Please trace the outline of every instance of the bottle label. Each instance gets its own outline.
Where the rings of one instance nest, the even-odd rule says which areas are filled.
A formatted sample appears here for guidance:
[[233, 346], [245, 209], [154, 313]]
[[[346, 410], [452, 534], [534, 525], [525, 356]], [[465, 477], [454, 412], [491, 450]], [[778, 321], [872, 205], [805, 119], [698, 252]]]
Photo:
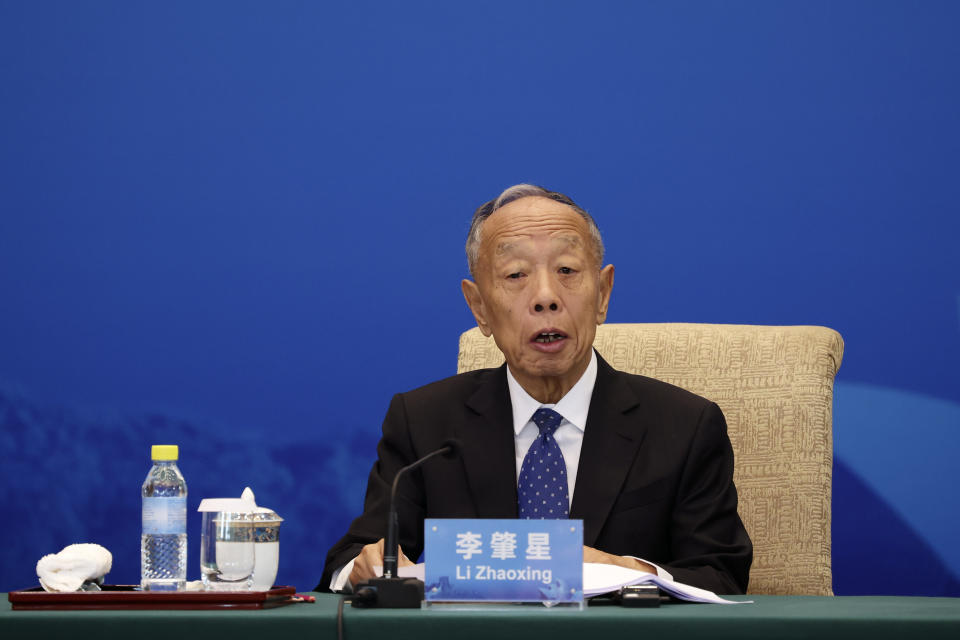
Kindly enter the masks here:
[[186, 533], [186, 497], [148, 497], [143, 499], [142, 506], [142, 533], [147, 534], [179, 534]]

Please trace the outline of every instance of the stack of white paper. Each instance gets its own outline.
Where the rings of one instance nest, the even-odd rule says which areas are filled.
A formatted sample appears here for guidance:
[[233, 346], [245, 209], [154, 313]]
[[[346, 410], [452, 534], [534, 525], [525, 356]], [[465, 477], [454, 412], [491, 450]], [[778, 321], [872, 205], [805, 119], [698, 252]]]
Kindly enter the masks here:
[[[622, 587], [646, 583], [656, 584], [662, 590], [675, 598], [687, 601], [700, 603], [733, 604], [752, 603], [752, 601], [735, 601], [722, 598], [710, 591], [687, 585], [652, 574], [614, 565], [591, 563], [584, 563], [583, 584], [583, 593], [586, 598], [618, 590]], [[411, 566], [398, 568], [398, 577], [414, 577], [424, 580], [424, 563]], [[379, 576], [381, 572], [381, 567], [374, 567]]]
[[666, 593], [679, 599], [692, 602], [722, 604], [739, 604], [753, 601], [735, 601], [722, 598], [710, 591], [687, 585], [652, 574], [614, 565], [593, 563], [584, 563], [583, 586], [584, 597], [590, 597], [617, 590], [625, 586], [647, 583], [655, 584]]

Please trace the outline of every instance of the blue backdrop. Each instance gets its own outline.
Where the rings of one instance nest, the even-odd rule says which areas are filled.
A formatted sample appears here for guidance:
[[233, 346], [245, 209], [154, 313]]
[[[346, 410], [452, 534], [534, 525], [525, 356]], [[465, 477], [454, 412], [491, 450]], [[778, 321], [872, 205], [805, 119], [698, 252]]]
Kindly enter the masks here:
[[[201, 497], [237, 495], [249, 484], [263, 503], [285, 516], [279, 581], [311, 589], [320, 575], [324, 553], [358, 512], [382, 417], [391, 395], [454, 372], [458, 334], [473, 324], [458, 288], [466, 270], [462, 247], [472, 209], [510, 184], [528, 180], [568, 193], [597, 217], [618, 273], [609, 320], [828, 325], [843, 333], [847, 349], [836, 387], [833, 557], [836, 593], [960, 594], [960, 525], [954, 469], [960, 446], [960, 253], [957, 246], [960, 161], [960, 4], [953, 2], [355, 2], [0, 2], [0, 478], [4, 523], [0, 530], [0, 591], [35, 585], [35, 560], [74, 541], [100, 542], [114, 552], [113, 583], [138, 581], [139, 493], [153, 443], [179, 442], [193, 510]], [[190, 578], [197, 578], [199, 522], [191, 515]]]

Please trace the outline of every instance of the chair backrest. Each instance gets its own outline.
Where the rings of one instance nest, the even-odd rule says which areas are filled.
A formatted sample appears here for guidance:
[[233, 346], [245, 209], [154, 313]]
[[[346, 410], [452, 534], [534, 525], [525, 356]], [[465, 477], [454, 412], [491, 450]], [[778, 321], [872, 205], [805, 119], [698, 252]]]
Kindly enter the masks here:
[[[748, 593], [832, 595], [831, 547], [832, 407], [833, 381], [842, 359], [844, 341], [835, 330], [812, 326], [765, 326], [665, 323], [661, 324], [610, 324], [599, 326], [594, 344], [599, 353], [616, 369], [663, 380], [715, 401], [724, 412], [735, 455], [735, 479], [739, 496], [739, 512], [755, 546]], [[474, 328], [461, 335], [457, 372], [501, 365], [505, 358], [493, 342]]]

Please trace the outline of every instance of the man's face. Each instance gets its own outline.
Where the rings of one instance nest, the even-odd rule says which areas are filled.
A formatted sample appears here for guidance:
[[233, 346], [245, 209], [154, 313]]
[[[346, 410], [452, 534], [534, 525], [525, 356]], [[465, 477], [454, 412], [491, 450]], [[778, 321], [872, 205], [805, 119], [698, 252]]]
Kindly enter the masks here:
[[600, 269], [590, 236], [588, 224], [572, 207], [546, 198], [532, 196], [513, 201], [492, 214], [484, 221], [474, 282], [463, 281], [464, 294], [482, 332], [493, 337], [504, 354], [513, 374], [529, 393], [542, 402], [555, 402], [575, 384], [589, 363], [596, 326], [604, 321], [613, 282], [613, 265]]

